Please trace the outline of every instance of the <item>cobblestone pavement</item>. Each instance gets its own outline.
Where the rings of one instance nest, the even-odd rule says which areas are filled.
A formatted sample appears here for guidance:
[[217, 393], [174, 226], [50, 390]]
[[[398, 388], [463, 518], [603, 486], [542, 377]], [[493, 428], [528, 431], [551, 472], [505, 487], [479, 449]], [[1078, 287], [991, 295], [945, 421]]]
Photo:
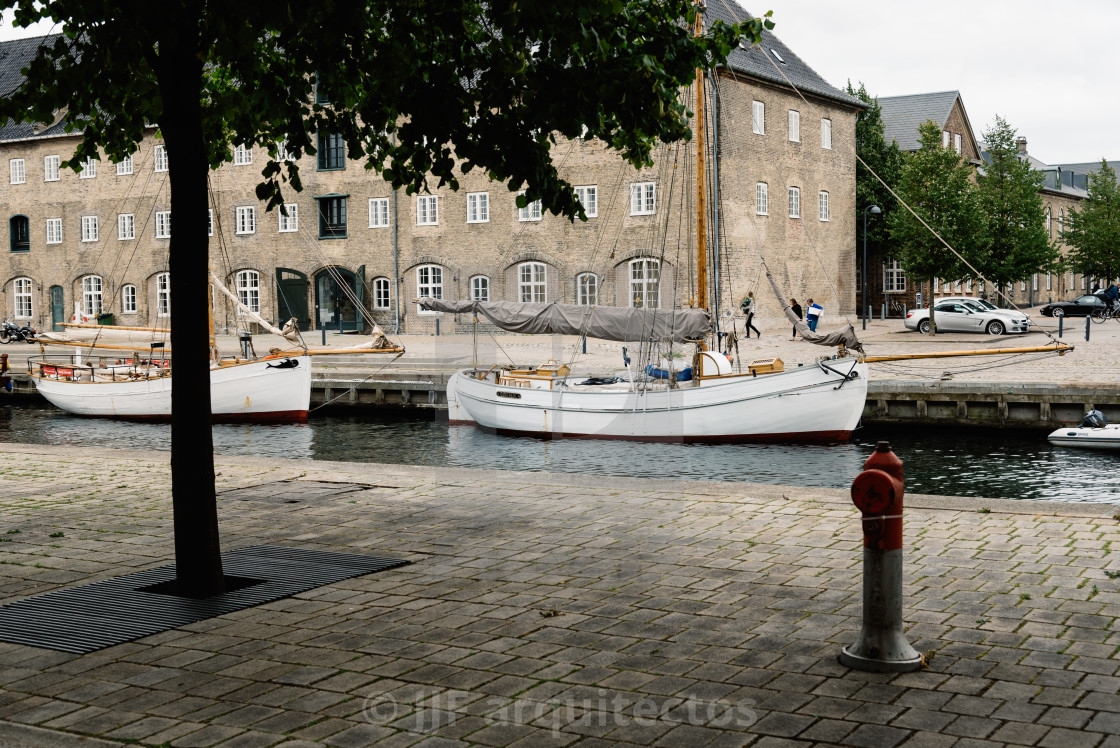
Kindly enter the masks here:
[[[855, 640], [861, 613], [859, 520], [844, 491], [817, 489], [219, 457], [220, 516], [225, 549], [264, 543], [408, 558], [412, 565], [319, 588], [300, 595], [82, 656], [0, 643], [0, 746], [75, 746], [74, 736], [96, 736], [104, 741], [177, 746], [392, 746], [737, 745], [966, 746], [1011, 744], [1053, 747], [1120, 746], [1119, 563], [1109, 554], [1120, 533], [1115, 507], [908, 496], [905, 596], [908, 638], [930, 658], [927, 670], [898, 676], [849, 671], [835, 661], [840, 647]], [[0, 490], [0, 597], [8, 600], [167, 563], [171, 558], [168, 456], [158, 453], [3, 445]], [[302, 480], [351, 484], [353, 492], [292, 503], [236, 499], [232, 489], [269, 484], [291, 491]]]

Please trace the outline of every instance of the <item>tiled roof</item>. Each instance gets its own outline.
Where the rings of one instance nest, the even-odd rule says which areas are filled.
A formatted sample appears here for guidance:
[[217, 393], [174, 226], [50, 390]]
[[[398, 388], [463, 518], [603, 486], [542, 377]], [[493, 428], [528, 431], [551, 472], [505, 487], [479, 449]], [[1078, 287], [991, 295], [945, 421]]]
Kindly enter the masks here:
[[927, 120], [932, 120], [940, 126], [944, 125], [960, 95], [958, 90], [944, 92], [888, 97], [880, 97], [878, 100], [881, 110], [885, 139], [888, 143], [893, 139], [903, 151], [914, 151], [919, 149], [918, 127]]
[[[763, 40], [759, 46], [744, 50], [741, 46], [732, 51], [728, 59], [728, 66], [734, 71], [788, 88], [791, 83], [799, 90], [820, 96], [850, 107], [862, 109], [866, 106], [858, 99], [831, 85], [791, 50], [772, 32], [763, 30]], [[707, 0], [706, 20], [721, 20], [727, 23], [741, 22], [751, 16], [734, 0]]]
[[[61, 34], [42, 36], [0, 42], [0, 97], [5, 96], [16, 89], [23, 82], [24, 77], [21, 71], [31, 62], [40, 45], [54, 42]], [[52, 136], [64, 133], [64, 125], [60, 121], [47, 129], [27, 123], [14, 123], [9, 120], [0, 129], [0, 141]]]

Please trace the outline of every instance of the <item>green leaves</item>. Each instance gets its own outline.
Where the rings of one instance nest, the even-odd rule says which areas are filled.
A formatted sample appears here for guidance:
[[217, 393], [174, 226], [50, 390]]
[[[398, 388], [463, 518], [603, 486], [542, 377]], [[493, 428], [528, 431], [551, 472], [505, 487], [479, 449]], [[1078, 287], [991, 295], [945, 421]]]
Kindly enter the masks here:
[[1088, 175], [1088, 197], [1077, 211], [1070, 211], [1067, 217], [1066, 243], [1071, 247], [1067, 258], [1072, 269], [1080, 274], [1110, 280], [1120, 275], [1120, 188], [1117, 184], [1115, 172], [1103, 157], [1099, 168]]

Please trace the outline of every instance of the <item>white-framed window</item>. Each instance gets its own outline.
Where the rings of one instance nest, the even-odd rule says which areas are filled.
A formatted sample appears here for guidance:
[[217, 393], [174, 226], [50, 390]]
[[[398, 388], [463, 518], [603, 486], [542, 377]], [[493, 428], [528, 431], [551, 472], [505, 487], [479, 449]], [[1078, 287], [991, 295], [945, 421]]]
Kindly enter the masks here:
[[260, 313], [260, 274], [254, 270], [240, 270], [235, 277], [235, 284], [239, 302], [255, 313]]
[[123, 159], [115, 164], [116, 170], [116, 175], [120, 176], [133, 174], [133, 159], [132, 155], [128, 155]]
[[171, 211], [156, 211], [154, 215], [155, 231], [155, 238], [160, 239], [170, 238], [171, 234]]
[[939, 278], [935, 277], [932, 282], [933, 286], [933, 293], [940, 293], [941, 289], [941, 281]]
[[[542, 221], [542, 205], [540, 200], [536, 200], [528, 203], [524, 208], [518, 208], [518, 220], [521, 222], [538, 221]], [[520, 191], [518, 196], [525, 195], [525, 191]]]
[[818, 196], [819, 210], [819, 221], [830, 221], [830, 216], [829, 193], [826, 191], [820, 191]]
[[56, 181], [60, 181], [60, 156], [56, 155], [49, 155], [44, 157], [44, 182]]
[[752, 101], [752, 131], [754, 134], [765, 135], [765, 103], [758, 101]]
[[168, 156], [166, 146], [157, 144], [153, 148], [153, 170], [156, 172], [168, 172]]
[[481, 301], [485, 302], [490, 300], [490, 284], [488, 276], [477, 275], [470, 278], [470, 299], [474, 301]]
[[654, 182], [630, 183], [630, 197], [631, 215], [651, 215], [655, 213], [656, 203], [656, 186]]
[[832, 120], [827, 118], [822, 118], [821, 123], [821, 145], [822, 149], [832, 149]]
[[391, 286], [390, 279], [383, 277], [374, 278], [373, 287], [373, 309], [386, 310], [390, 308], [391, 294]]
[[954, 284], [954, 291], [959, 294], [963, 292], [962, 281], [958, 279]]
[[135, 238], [135, 225], [134, 214], [118, 214], [118, 240], [131, 240]]
[[906, 277], [899, 260], [893, 259], [888, 261], [884, 264], [883, 289], [885, 293], [900, 293], [906, 291]]
[[82, 230], [81, 237], [81, 241], [85, 243], [98, 241], [98, 233], [99, 225], [97, 216], [81, 216], [81, 226]]
[[1065, 231], [1065, 217], [1064, 208], [1059, 210], [1058, 225], [1058, 236], [1060, 237], [1064, 235]]
[[966, 293], [971, 294], [973, 291], [973, 280], [970, 278], [965, 281], [965, 289]]
[[[425, 265], [416, 268], [417, 280], [417, 295], [421, 298], [427, 297], [437, 299], [443, 299], [443, 267], [435, 265]], [[418, 315], [433, 315], [438, 313], [419, 309]]]
[[438, 225], [438, 196], [432, 195], [422, 195], [417, 197], [417, 225]]
[[1047, 273], [1046, 278], [1046, 290], [1052, 290], [1052, 282], [1053, 276], [1051, 273]]
[[764, 182], [758, 182], [756, 185], [756, 215], [768, 216], [768, 184]]
[[21, 158], [19, 159], [10, 159], [10, 184], [24, 184], [26, 181], [25, 164], [25, 160]]
[[578, 305], [593, 306], [598, 305], [598, 277], [592, 273], [584, 273], [577, 276], [576, 281], [576, 297]]
[[284, 203], [282, 210], [278, 211], [278, 231], [282, 233], [298, 232], [298, 205], [294, 203]]
[[170, 274], [165, 272], [156, 275], [156, 304], [158, 317], [166, 317], [170, 316]]
[[597, 189], [597, 185], [574, 186], [576, 195], [583, 207], [587, 218], [597, 217], [598, 213]]
[[88, 157], [83, 164], [83, 169], [79, 175], [79, 179], [92, 179], [96, 177], [96, 169], [97, 161], [91, 157]]
[[281, 141], [276, 144], [276, 153], [275, 160], [278, 162], [286, 162], [295, 160], [293, 155], [289, 151], [288, 146], [288, 142], [286, 141]]
[[208, 236], [214, 236], [213, 209], [208, 209]]
[[1020, 291], [1025, 291], [1026, 289], [1026, 282], [1025, 280], [1020, 282]]
[[1032, 291], [1039, 291], [1039, 274], [1035, 272], [1032, 276]]
[[942, 146], [947, 149], [950, 145], [951, 133], [948, 131], [943, 131], [942, 136]]
[[467, 193], [467, 214], [466, 219], [467, 223], [484, 223], [489, 222], [489, 196], [488, 192]]
[[136, 314], [138, 309], [137, 302], [137, 290], [135, 285], [127, 284], [122, 287], [121, 308], [122, 314]]
[[235, 233], [242, 235], [255, 233], [256, 227], [254, 206], [235, 207]]
[[788, 137], [790, 142], [800, 142], [800, 115], [798, 110], [788, 110]]
[[14, 293], [14, 316], [18, 319], [30, 319], [33, 315], [32, 282], [30, 278], [22, 277], [24, 278], [16, 278], [13, 283]]
[[1052, 236], [1052, 216], [1051, 209], [1048, 205], [1045, 211], [1045, 228], [1048, 236]]
[[657, 259], [639, 258], [629, 262], [629, 306], [637, 308], [651, 308], [656, 309], [660, 307], [659, 292], [660, 270], [660, 263]]
[[953, 139], [954, 143], [954, 149], [957, 154], [962, 154], [962, 136], [959, 134], [954, 134]]
[[518, 297], [520, 302], [547, 302], [547, 267], [544, 263], [536, 262], [525, 262], [518, 266]]
[[789, 218], [800, 218], [800, 188], [798, 187], [791, 186], [788, 190]]
[[390, 220], [389, 216], [390, 202], [389, 198], [373, 198], [369, 200], [369, 228], [386, 228], [390, 226]]
[[1081, 278], [1080, 286], [1082, 291], [1086, 290], [1087, 288], [1087, 280], [1084, 274]]
[[1068, 287], [1072, 289], [1075, 285], [1075, 274], [1072, 270], [1069, 272]]
[[239, 144], [235, 146], [233, 153], [233, 165], [247, 165], [252, 164], [253, 159], [251, 146], [246, 144]]
[[48, 218], [46, 221], [46, 244], [62, 244], [62, 218]]
[[100, 276], [92, 275], [82, 277], [82, 307], [84, 316], [93, 316], [102, 312], [102, 292], [103, 282]]

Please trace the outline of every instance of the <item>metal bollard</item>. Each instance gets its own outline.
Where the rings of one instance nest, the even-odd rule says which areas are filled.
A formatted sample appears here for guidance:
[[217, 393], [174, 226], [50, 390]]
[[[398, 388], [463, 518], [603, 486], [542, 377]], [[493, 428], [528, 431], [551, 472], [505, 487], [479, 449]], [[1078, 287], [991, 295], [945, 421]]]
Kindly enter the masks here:
[[839, 659], [840, 663], [850, 668], [873, 672], [910, 672], [922, 668], [922, 656], [908, 643], [903, 629], [902, 610], [902, 525], [904, 487], [902, 462], [892, 451], [888, 442], [880, 441], [871, 457], [864, 464], [862, 473], [854, 479], [851, 490], [853, 501], [861, 511], [864, 541], [863, 592], [863, 623], [857, 642], [842, 649]]
[[1063, 332], [1064, 314], [1058, 316], [1058, 336], [1059, 338], [1063, 337]]
[[1087, 315], [1085, 319], [1086, 324], [1085, 335], [1085, 341], [1089, 342], [1090, 338], [1091, 320], [1091, 315]]

